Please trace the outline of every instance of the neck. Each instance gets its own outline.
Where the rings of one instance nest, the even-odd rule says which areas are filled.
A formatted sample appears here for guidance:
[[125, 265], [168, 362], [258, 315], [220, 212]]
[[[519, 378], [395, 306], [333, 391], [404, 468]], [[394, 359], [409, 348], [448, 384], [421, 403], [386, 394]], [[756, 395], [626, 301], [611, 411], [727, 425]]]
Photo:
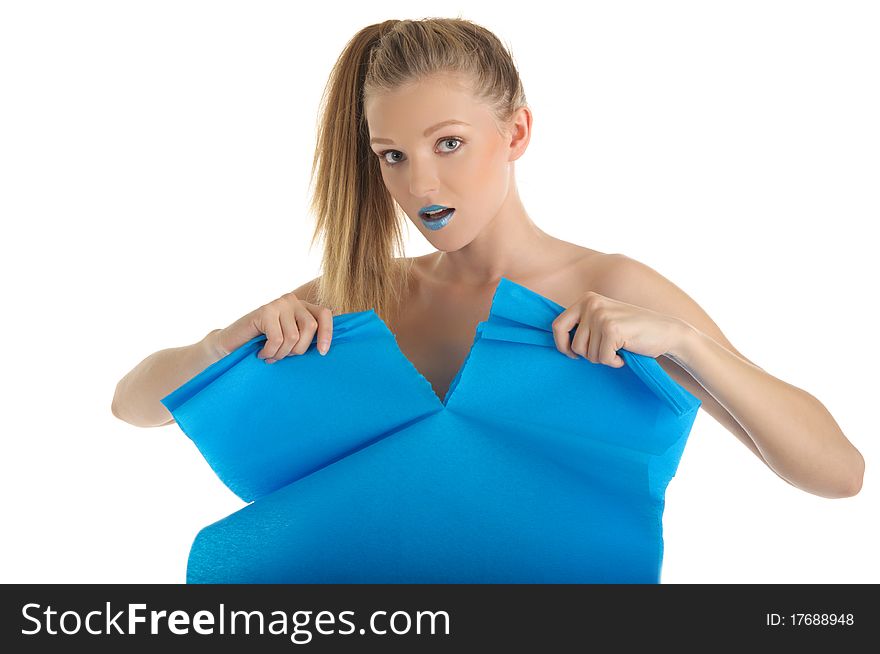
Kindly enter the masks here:
[[525, 210], [512, 178], [509, 194], [498, 213], [469, 244], [453, 252], [440, 252], [434, 261], [430, 272], [437, 281], [450, 284], [472, 287], [496, 286], [502, 276], [509, 278], [524, 278], [542, 262], [546, 263], [548, 250], [555, 240], [537, 227]]

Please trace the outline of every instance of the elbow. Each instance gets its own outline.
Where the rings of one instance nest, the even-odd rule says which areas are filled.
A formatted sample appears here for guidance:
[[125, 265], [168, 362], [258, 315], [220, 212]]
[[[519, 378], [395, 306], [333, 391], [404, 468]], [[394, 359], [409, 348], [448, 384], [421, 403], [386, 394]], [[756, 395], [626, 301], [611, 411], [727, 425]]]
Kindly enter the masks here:
[[120, 412], [120, 408], [115, 395], [111, 404], [111, 412], [113, 416], [120, 420], [129, 424], [134, 424]]
[[865, 465], [864, 458], [858, 450], [854, 450], [855, 454], [855, 462], [852, 466], [849, 476], [847, 478], [847, 483], [842, 487], [833, 495], [827, 496], [835, 499], [853, 497], [859, 494], [862, 489]]
[[119, 419], [124, 421], [125, 419], [120, 415], [118, 399], [119, 393], [119, 385], [117, 385], [111, 403], [111, 412], [113, 416]]
[[150, 419], [136, 414], [127, 413], [120, 408], [124, 405], [119, 400], [118, 386], [111, 403], [111, 413], [120, 420], [132, 426], [143, 428], [161, 427], [176, 422], [173, 416], [166, 411], [161, 416]]
[[122, 384], [121, 381], [117, 384], [111, 403], [111, 407], [110, 407], [112, 415], [123, 422], [137, 426], [132, 420], [122, 409], [123, 404], [120, 400], [120, 388]]
[[855, 450], [856, 460], [855, 468], [847, 494], [843, 497], [852, 497], [856, 495], [861, 491], [863, 483], [865, 464], [864, 458], [858, 450]]
[[120, 414], [118, 410], [115, 398], [111, 404], [111, 412], [113, 416], [117, 418], [117, 419], [124, 420]]
[[784, 481], [801, 490], [828, 499], [839, 499], [852, 497], [860, 493], [863, 481], [865, 462], [859, 451], [855, 449], [855, 462], [848, 467], [845, 474], [841, 474], [839, 479], [833, 481], [829, 478], [820, 485], [813, 483], [806, 485], [788, 479], [779, 474]]

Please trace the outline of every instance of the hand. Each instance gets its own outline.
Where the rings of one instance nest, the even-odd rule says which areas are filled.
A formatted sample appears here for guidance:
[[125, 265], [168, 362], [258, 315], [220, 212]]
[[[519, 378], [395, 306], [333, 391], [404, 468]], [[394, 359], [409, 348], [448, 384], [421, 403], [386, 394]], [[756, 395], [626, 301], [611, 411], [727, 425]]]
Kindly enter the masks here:
[[307, 351], [316, 332], [318, 333], [317, 349], [322, 356], [328, 351], [332, 338], [333, 322], [331, 310], [299, 299], [291, 291], [247, 314], [225, 328], [209, 334], [216, 351], [222, 358], [259, 334], [266, 334], [267, 340], [257, 356], [270, 364], [293, 354], [302, 354]]
[[[559, 314], [552, 324], [553, 335], [558, 350], [576, 360], [579, 354], [594, 363], [601, 363], [617, 368], [624, 366], [624, 360], [615, 352], [622, 348], [635, 353], [653, 357], [661, 356], [677, 348], [681, 342], [687, 324], [680, 319], [637, 306], [612, 299], [590, 290], [579, 300]], [[569, 344], [569, 331], [578, 324], [576, 331]]]

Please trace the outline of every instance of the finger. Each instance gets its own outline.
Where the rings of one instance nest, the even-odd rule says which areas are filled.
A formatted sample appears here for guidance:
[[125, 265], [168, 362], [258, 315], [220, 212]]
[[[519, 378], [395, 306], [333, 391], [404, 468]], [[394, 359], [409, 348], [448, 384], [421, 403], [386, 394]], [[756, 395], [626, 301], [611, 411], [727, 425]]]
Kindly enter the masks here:
[[584, 358], [587, 358], [589, 344], [592, 337], [592, 331], [588, 322], [585, 320], [580, 322], [576, 332], [572, 340], [572, 351], [577, 355]]
[[295, 347], [302, 336], [293, 312], [283, 310], [280, 312], [279, 319], [283, 334], [283, 342], [276, 353], [275, 357], [278, 361], [288, 356]]
[[332, 340], [333, 332], [333, 320], [332, 311], [326, 307], [322, 307], [319, 313], [318, 319], [317, 342], [317, 347], [320, 354], [324, 355], [329, 349]]
[[567, 356], [572, 359], [578, 359], [577, 355], [572, 351], [570, 330], [578, 323], [578, 313], [566, 310], [559, 314], [552, 324], [552, 331], [555, 344], [558, 350]]
[[623, 359], [617, 355], [617, 347], [618, 339], [611, 335], [608, 335], [603, 333], [598, 351], [599, 362], [612, 367], [618, 368], [624, 365]]
[[278, 314], [269, 313], [262, 318], [261, 330], [266, 335], [267, 339], [266, 343], [258, 355], [259, 357], [267, 360], [272, 359], [283, 342], [283, 334]]
[[293, 350], [298, 354], [302, 354], [306, 352], [310, 346], [315, 333], [317, 329], [318, 324], [313, 315], [307, 310], [297, 311], [296, 318], [300, 334], [299, 339]]
[[600, 363], [600, 346], [604, 337], [604, 332], [601, 326], [591, 331], [589, 342], [587, 349], [587, 358], [594, 363]]

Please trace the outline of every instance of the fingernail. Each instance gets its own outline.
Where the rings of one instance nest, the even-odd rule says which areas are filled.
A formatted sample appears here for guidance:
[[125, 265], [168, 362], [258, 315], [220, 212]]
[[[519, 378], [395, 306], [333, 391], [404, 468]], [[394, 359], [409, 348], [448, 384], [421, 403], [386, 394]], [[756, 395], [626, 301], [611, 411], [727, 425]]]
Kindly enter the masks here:
[[267, 358], [266, 360], [265, 358], [265, 363], [270, 364], [275, 362], [277, 361], [273, 358]]
[[325, 355], [329, 348], [329, 344], [325, 341], [320, 341], [322, 342], [319, 342], [317, 347], [320, 354], [323, 356]]

